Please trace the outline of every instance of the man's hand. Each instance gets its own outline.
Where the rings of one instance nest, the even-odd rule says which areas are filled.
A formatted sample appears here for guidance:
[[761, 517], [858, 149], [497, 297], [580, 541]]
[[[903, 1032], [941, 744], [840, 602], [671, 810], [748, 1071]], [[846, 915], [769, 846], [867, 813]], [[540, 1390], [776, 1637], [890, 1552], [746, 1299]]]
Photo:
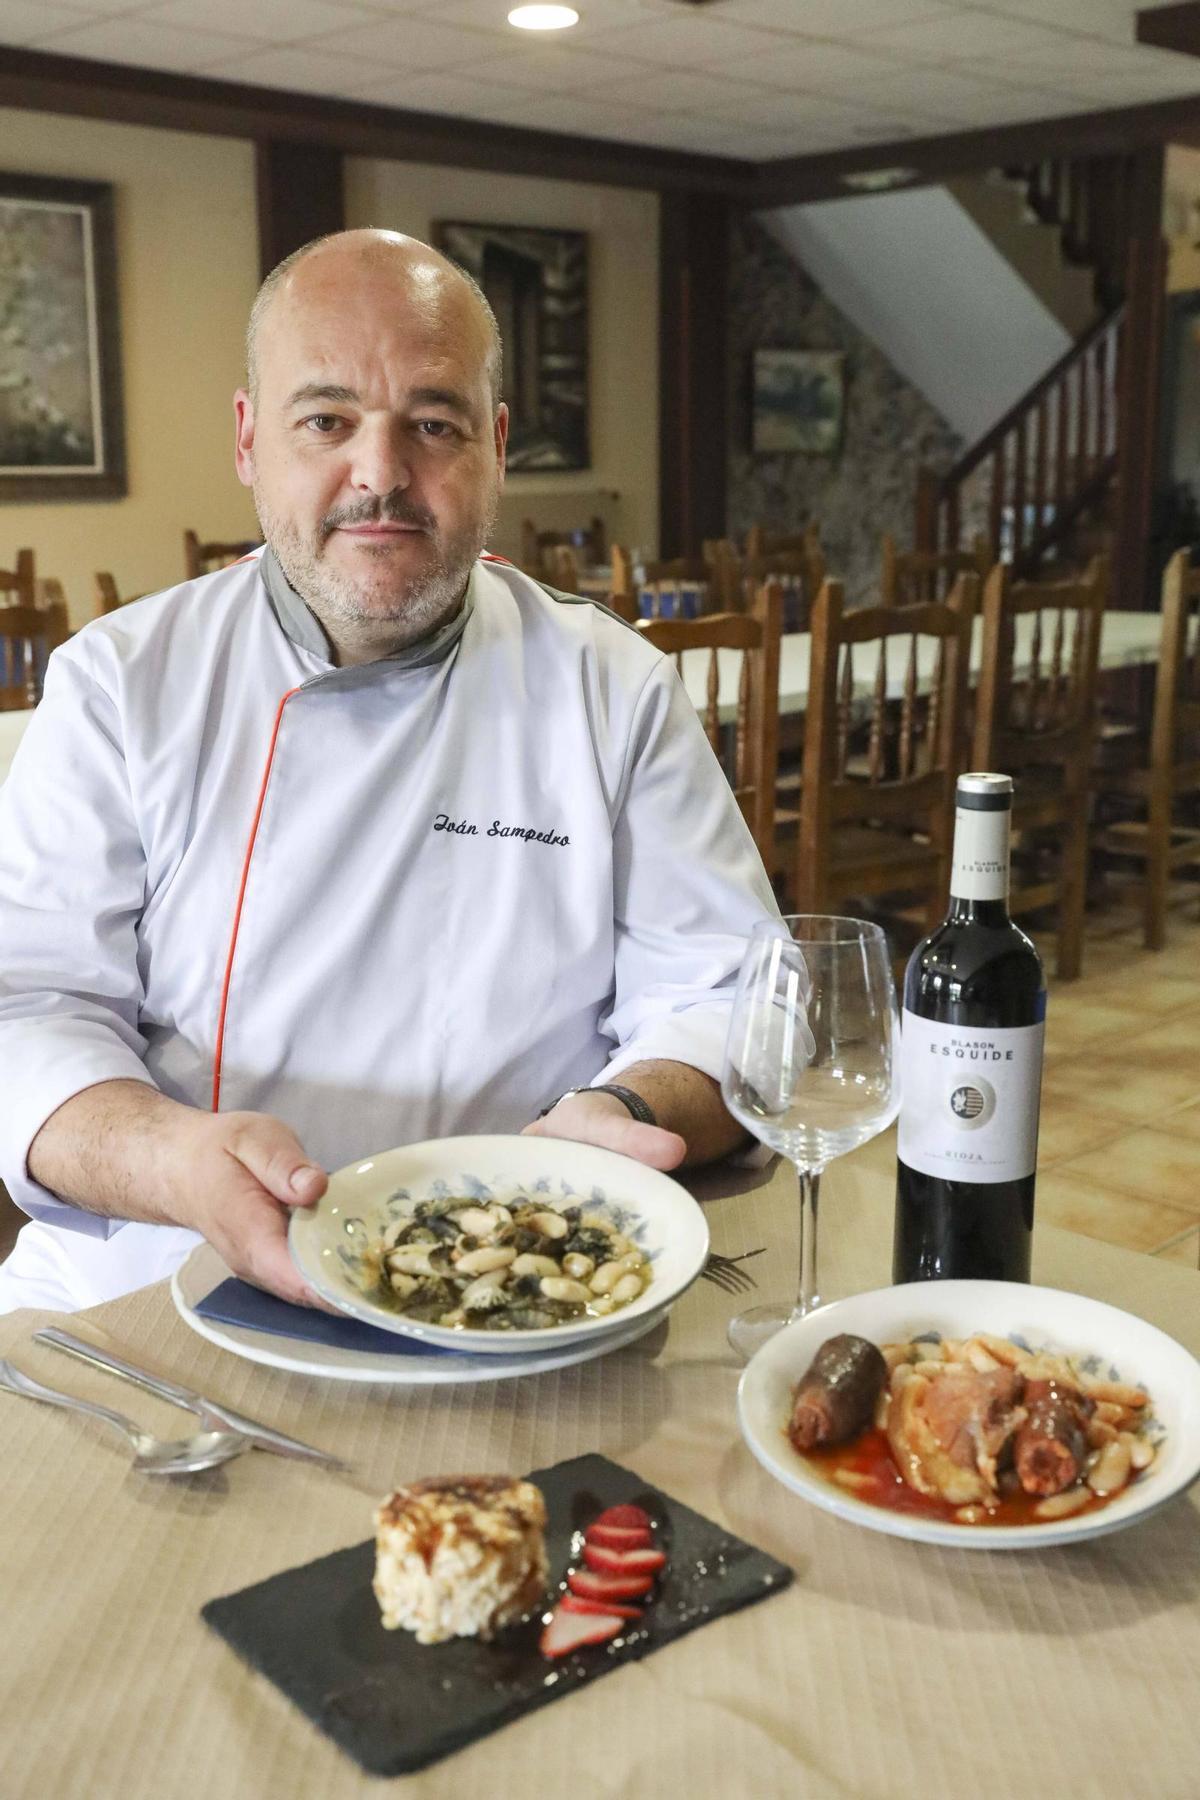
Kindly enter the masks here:
[[611, 1094], [583, 1091], [559, 1102], [546, 1114], [525, 1127], [522, 1135], [538, 1135], [570, 1139], [613, 1150], [660, 1170], [669, 1170], [680, 1166], [687, 1153], [687, 1143], [678, 1133], [634, 1120], [621, 1100]]
[[311, 1163], [290, 1127], [271, 1116], [249, 1112], [196, 1114], [191, 1119], [185, 1221], [201, 1232], [235, 1274], [289, 1301], [310, 1306], [325, 1306], [293, 1264], [286, 1241], [291, 1208], [313, 1205], [327, 1189], [328, 1175]]
[[213, 1114], [176, 1102], [139, 1080], [112, 1080], [81, 1091], [52, 1113], [34, 1139], [27, 1158], [30, 1176], [52, 1192], [90, 1212], [111, 1218], [182, 1226], [202, 1233], [236, 1274], [292, 1302], [323, 1307], [291, 1261], [286, 1241], [291, 1208], [315, 1204], [329, 1184], [325, 1173], [314, 1166], [289, 1126], [271, 1116], [247, 1111]]

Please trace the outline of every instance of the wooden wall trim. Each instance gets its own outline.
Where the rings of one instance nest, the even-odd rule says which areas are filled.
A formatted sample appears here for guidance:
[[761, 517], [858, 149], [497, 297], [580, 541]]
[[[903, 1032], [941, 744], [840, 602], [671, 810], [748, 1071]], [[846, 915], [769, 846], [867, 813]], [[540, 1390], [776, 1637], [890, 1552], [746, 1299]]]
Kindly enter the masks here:
[[313, 239], [343, 229], [345, 223], [343, 170], [344, 160], [341, 153], [326, 146], [275, 140], [259, 140], [255, 146], [255, 161], [260, 274], [263, 278], [287, 255]]
[[698, 554], [704, 539], [725, 536], [727, 479], [727, 387], [730, 203], [719, 195], [674, 193], [663, 196], [660, 215], [659, 551], [662, 558]]
[[1200, 57], [1200, 0], [1182, 0], [1182, 2], [1139, 11], [1136, 15], [1135, 36], [1138, 43]]
[[1154, 609], [1161, 603], [1150, 565], [1151, 530], [1158, 461], [1166, 290], [1166, 246], [1161, 227], [1165, 154], [1161, 147], [1145, 149], [1134, 159], [1130, 202], [1125, 325], [1123, 334], [1118, 415], [1120, 421], [1113, 562], [1113, 605], [1126, 610]]
[[25, 50], [0, 48], [0, 106], [215, 135], [319, 145], [347, 154], [651, 190], [687, 189], [749, 195], [756, 170], [752, 163], [389, 108]]

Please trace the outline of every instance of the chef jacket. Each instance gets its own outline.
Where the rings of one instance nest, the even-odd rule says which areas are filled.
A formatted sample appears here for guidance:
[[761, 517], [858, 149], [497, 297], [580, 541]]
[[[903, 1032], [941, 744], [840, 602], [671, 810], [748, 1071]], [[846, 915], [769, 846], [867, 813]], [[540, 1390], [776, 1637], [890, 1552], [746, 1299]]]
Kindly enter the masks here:
[[268, 552], [91, 622], [53, 655], [41, 701], [0, 794], [0, 1176], [21, 1209], [53, 1230], [26, 1229], [25, 1263], [61, 1281], [64, 1306], [92, 1304], [168, 1273], [199, 1239], [190, 1230], [105, 1219], [60, 1200], [27, 1175], [28, 1145], [55, 1108], [96, 1082], [132, 1077], [194, 1107], [266, 1111], [288, 1122], [313, 1160], [330, 1170], [393, 1145], [460, 1133], [516, 1132], [563, 1089], [611, 1079], [635, 1061], [672, 1058], [719, 1077], [732, 987], [746, 934], [776, 906], [752, 839], [672, 663], [606, 609], [554, 593], [498, 559], [478, 560], [458, 615], [422, 644], [360, 667], [336, 667], [325, 633]]

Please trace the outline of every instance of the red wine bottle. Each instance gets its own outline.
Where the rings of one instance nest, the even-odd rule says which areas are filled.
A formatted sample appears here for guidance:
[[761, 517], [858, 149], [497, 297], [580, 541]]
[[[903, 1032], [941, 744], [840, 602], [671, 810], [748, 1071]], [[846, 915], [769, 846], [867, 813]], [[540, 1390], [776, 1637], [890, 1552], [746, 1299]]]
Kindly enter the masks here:
[[951, 898], [946, 919], [917, 947], [907, 966], [904, 986], [901, 1059], [902, 1087], [893, 1273], [895, 1282], [955, 1278], [1029, 1279], [1046, 993], [1043, 968], [1034, 944], [1007, 914], [1012, 780], [1009, 776], [979, 773], [958, 778]]

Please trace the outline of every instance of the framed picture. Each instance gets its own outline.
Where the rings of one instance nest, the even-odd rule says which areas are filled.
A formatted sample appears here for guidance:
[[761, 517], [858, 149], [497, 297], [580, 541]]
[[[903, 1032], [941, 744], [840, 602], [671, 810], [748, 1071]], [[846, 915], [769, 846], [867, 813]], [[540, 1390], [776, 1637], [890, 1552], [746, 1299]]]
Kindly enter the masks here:
[[117, 497], [126, 492], [112, 188], [108, 184], [0, 174], [0, 502]]
[[581, 470], [590, 466], [588, 415], [588, 243], [583, 232], [476, 223], [438, 222], [434, 228], [436, 246], [474, 277], [486, 296], [499, 322], [504, 354], [503, 396], [511, 412], [507, 462], [510, 472]]
[[844, 358], [842, 353], [783, 349], [755, 350], [752, 419], [752, 451], [757, 454], [800, 452], [829, 455], [835, 452], [841, 440], [844, 403]]

